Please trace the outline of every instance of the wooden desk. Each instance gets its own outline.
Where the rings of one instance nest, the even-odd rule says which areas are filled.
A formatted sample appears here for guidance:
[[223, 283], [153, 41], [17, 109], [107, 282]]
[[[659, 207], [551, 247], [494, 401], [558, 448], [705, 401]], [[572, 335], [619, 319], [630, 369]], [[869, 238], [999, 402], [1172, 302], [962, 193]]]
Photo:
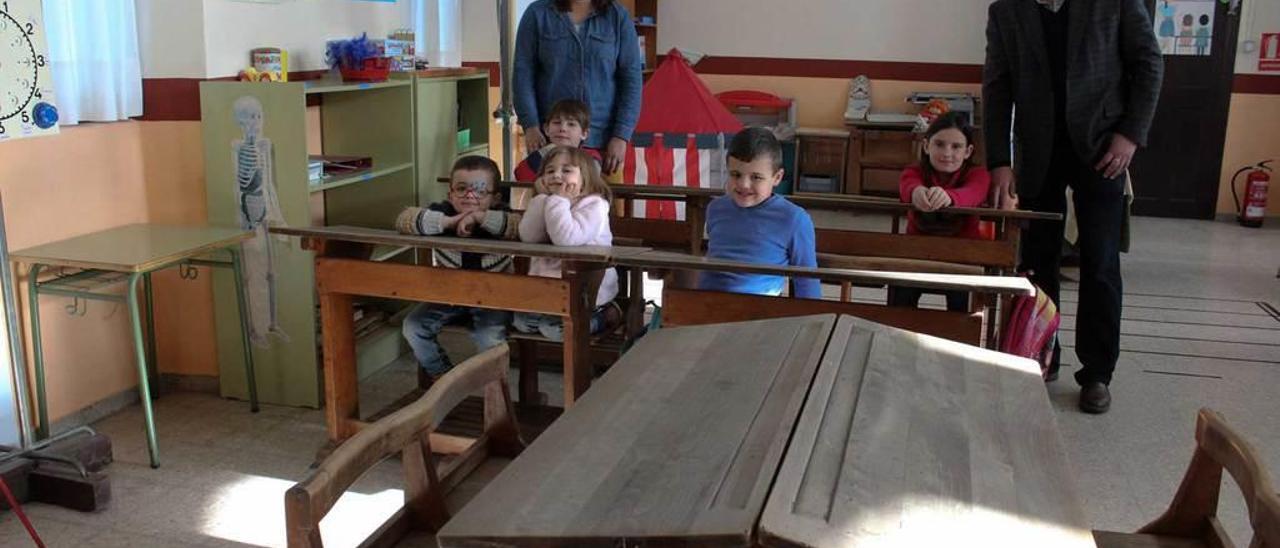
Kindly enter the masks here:
[[[243, 282], [240, 270], [240, 243], [252, 237], [252, 232], [232, 228], [135, 224], [115, 228], [16, 251], [9, 256], [12, 261], [31, 265], [28, 288], [37, 404], [37, 438], [47, 437], [49, 427], [39, 309], [39, 295], [57, 295], [80, 299], [125, 302], [129, 310], [139, 376], [139, 388], [143, 410], [151, 467], [159, 467], [159, 454], [150, 394], [151, 367], [155, 359], [154, 321], [152, 307], [151, 272], [179, 265], [188, 265], [231, 268], [234, 272], [240, 315], [245, 365], [252, 411], [258, 411], [255, 376], [249, 342]], [[80, 269], [76, 272], [40, 282], [41, 271], [49, 267]], [[139, 301], [139, 280], [147, 303], [145, 333]], [[229, 254], [230, 260], [222, 261], [198, 259], [223, 250]], [[119, 283], [126, 283], [126, 294], [122, 295], [104, 290]]]
[[471, 501], [437, 535], [441, 546], [632, 546], [636, 545], [795, 546], [919, 546], [944, 545], [1093, 546], [1081, 503], [1035, 363], [842, 316], [826, 315], [659, 330], [645, 337], [582, 398]]
[[760, 542], [766, 546], [992, 546], [1083, 547], [1095, 545], [1037, 365], [1032, 361], [893, 329], [845, 316], [839, 318], [760, 522]]
[[772, 479], [836, 318], [830, 315], [655, 331], [640, 340], [576, 405], [557, 420], [438, 533], [440, 546], [624, 546], [689, 543], [724, 546], [749, 546]]
[[[643, 253], [646, 248], [573, 246], [569, 247], [470, 238], [410, 236], [384, 230], [351, 227], [277, 228], [274, 233], [303, 237], [304, 246], [316, 252], [316, 281], [321, 310], [326, 425], [331, 442], [339, 442], [351, 436], [365, 424], [358, 419], [358, 398], [352, 306], [353, 297], [366, 296], [554, 315], [564, 317], [564, 395], [566, 408], [585, 392], [591, 380], [587, 346], [590, 313], [594, 309], [595, 291], [604, 272], [618, 257]], [[564, 261], [561, 279], [472, 271], [366, 260], [372, 245], [403, 246], [560, 259]]]
[[654, 250], [647, 250], [636, 253], [619, 254], [613, 258], [616, 264], [651, 269], [666, 269], [749, 273], [790, 277], [817, 278], [825, 281], [846, 282], [861, 284], [884, 284], [941, 291], [953, 290], [996, 295], [1034, 295], [1034, 286], [1026, 278], [1003, 276], [977, 276], [907, 272], [893, 272], [828, 268], [812, 268], [783, 265], [771, 265], [734, 261], [680, 253]]

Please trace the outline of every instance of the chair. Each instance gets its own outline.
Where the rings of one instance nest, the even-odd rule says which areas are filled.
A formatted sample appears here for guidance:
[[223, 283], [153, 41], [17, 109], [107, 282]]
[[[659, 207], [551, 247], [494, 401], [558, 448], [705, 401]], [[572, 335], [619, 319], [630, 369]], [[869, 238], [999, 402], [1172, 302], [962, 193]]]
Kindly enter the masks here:
[[[489, 456], [514, 457], [524, 448], [508, 390], [509, 347], [502, 344], [464, 361], [434, 383], [424, 395], [409, 405], [371, 424], [338, 446], [306, 479], [290, 488], [285, 495], [287, 537], [290, 548], [318, 548], [322, 546], [319, 523], [348, 488], [378, 462], [400, 453], [404, 469], [406, 505], [381, 526], [363, 545], [388, 545], [411, 530], [438, 530], [449, 517], [444, 497]], [[482, 390], [483, 394], [483, 433], [473, 441], [435, 433], [448, 413], [471, 395]], [[456, 455], [438, 464], [435, 453]]]
[[1226, 468], [1244, 496], [1253, 533], [1251, 548], [1280, 547], [1280, 500], [1275, 491], [1270, 476], [1261, 464], [1252, 445], [1230, 428], [1218, 413], [1206, 408], [1200, 410], [1197, 419], [1196, 438], [1197, 446], [1186, 474], [1167, 511], [1157, 519], [1133, 534], [1094, 530], [1094, 538], [1100, 548], [1122, 548], [1227, 547], [1234, 546], [1216, 516], [1222, 473]]

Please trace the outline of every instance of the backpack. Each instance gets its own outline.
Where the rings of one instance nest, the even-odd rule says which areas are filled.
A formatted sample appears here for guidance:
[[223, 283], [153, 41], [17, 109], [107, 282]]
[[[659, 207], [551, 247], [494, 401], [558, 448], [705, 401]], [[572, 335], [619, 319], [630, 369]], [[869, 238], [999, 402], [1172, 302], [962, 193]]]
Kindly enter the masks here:
[[1040, 363], [1042, 376], [1047, 374], [1051, 361], [1058, 328], [1061, 320], [1058, 308], [1045, 292], [1036, 286], [1034, 296], [1018, 296], [1013, 299], [1010, 313], [1004, 326], [1000, 346], [1002, 352], [1032, 359]]

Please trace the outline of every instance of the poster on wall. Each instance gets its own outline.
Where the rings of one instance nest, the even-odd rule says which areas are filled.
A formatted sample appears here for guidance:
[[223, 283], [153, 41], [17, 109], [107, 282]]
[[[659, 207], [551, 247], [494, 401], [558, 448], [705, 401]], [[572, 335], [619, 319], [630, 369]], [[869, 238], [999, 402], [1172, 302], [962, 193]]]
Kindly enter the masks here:
[[269, 335], [288, 340], [280, 325], [276, 304], [275, 262], [268, 226], [285, 226], [276, 191], [272, 144], [264, 134], [265, 119], [261, 102], [253, 96], [241, 96], [233, 105], [234, 118], [241, 129], [241, 137], [231, 143], [236, 181], [236, 193], [240, 227], [254, 232], [254, 237], [242, 243], [242, 274], [249, 314], [249, 338], [253, 344], [264, 348], [270, 345]]
[[1275, 33], [1263, 33], [1261, 36], [1259, 54], [1258, 70], [1264, 72], [1280, 72], [1280, 32]]
[[1211, 54], [1212, 33], [1214, 26], [1215, 0], [1158, 0], [1154, 20], [1154, 27], [1163, 55], [1198, 56], [1207, 56]]
[[41, 0], [8, 0], [0, 3], [0, 141], [54, 134], [58, 133], [58, 114], [55, 103], [44, 30]]

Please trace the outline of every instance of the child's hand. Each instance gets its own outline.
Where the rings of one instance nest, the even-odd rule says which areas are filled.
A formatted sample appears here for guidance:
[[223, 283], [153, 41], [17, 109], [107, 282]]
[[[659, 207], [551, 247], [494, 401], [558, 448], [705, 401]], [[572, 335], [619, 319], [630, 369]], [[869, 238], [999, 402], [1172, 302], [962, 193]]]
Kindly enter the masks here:
[[929, 193], [929, 201], [932, 206], [934, 211], [951, 206], [953, 202], [949, 194], [943, 189], [939, 187], [933, 187], [928, 189]]
[[581, 195], [582, 186], [581, 182], [571, 178], [567, 181], [562, 180], [558, 185], [552, 185], [552, 190], [553, 194], [566, 198], [572, 201]]
[[921, 186], [914, 189], [911, 195], [911, 202], [914, 207], [921, 211], [928, 212], [935, 211], [931, 201], [930, 189], [922, 186]]
[[473, 235], [476, 227], [483, 222], [485, 216], [488, 210], [481, 210], [471, 213], [462, 215], [458, 221], [455, 230], [458, 236], [465, 237], [469, 237]]
[[548, 195], [553, 193], [549, 187], [548, 179], [546, 175], [540, 176], [535, 180], [534, 185], [535, 194], [540, 195]]
[[445, 230], [449, 230], [451, 229], [456, 230], [461, 220], [469, 214], [464, 213], [456, 215], [443, 217], [441, 228]]

